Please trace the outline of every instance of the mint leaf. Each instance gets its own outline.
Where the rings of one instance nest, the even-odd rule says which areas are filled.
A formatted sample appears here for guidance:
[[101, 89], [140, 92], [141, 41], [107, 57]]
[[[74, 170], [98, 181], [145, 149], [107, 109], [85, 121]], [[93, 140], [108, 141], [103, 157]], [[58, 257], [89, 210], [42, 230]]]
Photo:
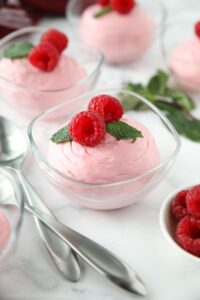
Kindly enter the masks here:
[[4, 48], [3, 55], [4, 57], [13, 59], [27, 57], [31, 49], [34, 47], [32, 43], [24, 41], [22, 42], [17, 42], [10, 45], [5, 49]]
[[159, 95], [163, 95], [166, 89], [168, 80], [169, 79], [169, 75], [163, 71], [159, 70], [158, 71], [153, 77], [152, 77], [147, 85], [147, 89], [152, 93], [158, 94]]
[[193, 100], [190, 96], [179, 90], [173, 89], [167, 89], [166, 92], [166, 96], [174, 100], [172, 101], [180, 105], [187, 110], [189, 110], [189, 111], [195, 108], [195, 105]]
[[115, 122], [111, 122], [106, 124], [106, 128], [107, 132], [116, 138], [116, 139], [121, 140], [121, 139], [124, 140], [132, 139], [134, 140], [138, 138], [139, 137], [143, 137], [141, 131], [140, 131], [126, 123], [121, 121], [117, 121]]
[[64, 127], [59, 130], [54, 134], [53, 135], [51, 138], [52, 142], [57, 143], [61, 143], [67, 141], [72, 141], [72, 139], [70, 135], [69, 134], [68, 130], [68, 126], [66, 126]]
[[168, 119], [169, 119], [176, 129], [178, 133], [182, 135], [195, 142], [200, 142], [200, 120], [195, 119], [189, 114], [186, 111], [182, 111], [168, 104], [157, 102], [157, 107], [164, 111]]

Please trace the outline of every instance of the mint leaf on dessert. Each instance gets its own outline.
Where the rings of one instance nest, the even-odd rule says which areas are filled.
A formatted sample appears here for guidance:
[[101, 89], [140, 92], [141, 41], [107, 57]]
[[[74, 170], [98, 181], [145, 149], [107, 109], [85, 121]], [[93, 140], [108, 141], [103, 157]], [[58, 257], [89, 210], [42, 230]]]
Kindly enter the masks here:
[[3, 55], [4, 57], [14, 59], [20, 58], [27, 57], [31, 49], [34, 47], [32, 43], [25, 41], [21, 42], [17, 42], [10, 45], [5, 49], [4, 48]]
[[64, 127], [59, 130], [54, 134], [53, 135], [51, 138], [51, 141], [55, 143], [61, 143], [67, 141], [72, 141], [72, 139], [70, 135], [69, 134], [68, 130], [68, 126], [66, 126]]
[[106, 130], [110, 135], [114, 136], [117, 140], [121, 140], [121, 139], [125, 140], [132, 139], [134, 140], [138, 138], [139, 137], [143, 137], [141, 131], [140, 131], [126, 123], [121, 121], [117, 121], [115, 122], [111, 122], [106, 124]]

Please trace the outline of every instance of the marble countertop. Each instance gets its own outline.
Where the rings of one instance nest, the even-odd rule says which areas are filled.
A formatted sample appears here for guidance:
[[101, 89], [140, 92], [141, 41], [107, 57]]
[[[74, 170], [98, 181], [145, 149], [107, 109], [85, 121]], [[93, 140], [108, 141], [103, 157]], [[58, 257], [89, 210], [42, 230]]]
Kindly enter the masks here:
[[[199, 265], [189, 260], [170, 246], [163, 236], [159, 224], [158, 214], [160, 206], [165, 196], [173, 189], [181, 185], [196, 182], [200, 179], [200, 162], [199, 158], [200, 144], [194, 143], [183, 138], [181, 151], [175, 164], [168, 176], [149, 196], [142, 201], [122, 210], [104, 212], [91, 210], [75, 206], [55, 190], [44, 177], [30, 155], [27, 159], [24, 170], [34, 186], [50, 207], [61, 221], [107, 247], [131, 265], [140, 275], [146, 283], [149, 293], [148, 300], [200, 300], [200, 270]], [[114, 286], [82, 263], [83, 273], [81, 281], [77, 283], [69, 283], [62, 278], [53, 265], [40, 239], [31, 215], [25, 213], [23, 225], [16, 251], [0, 274], [0, 300], [48, 300], [119, 300], [140, 299]], [[146, 81], [157, 68], [165, 67], [159, 48], [156, 43], [154, 48], [138, 63], [128, 67], [119, 67], [105, 66], [96, 88], [107, 87], [116, 87], [129, 80], [140, 81]], [[25, 129], [20, 119], [0, 101], [0, 108], [1, 114], [9, 116], [20, 126]], [[44, 27], [55, 25], [60, 28], [65, 28], [67, 22], [63, 19], [51, 21], [46, 19], [43, 23]]]

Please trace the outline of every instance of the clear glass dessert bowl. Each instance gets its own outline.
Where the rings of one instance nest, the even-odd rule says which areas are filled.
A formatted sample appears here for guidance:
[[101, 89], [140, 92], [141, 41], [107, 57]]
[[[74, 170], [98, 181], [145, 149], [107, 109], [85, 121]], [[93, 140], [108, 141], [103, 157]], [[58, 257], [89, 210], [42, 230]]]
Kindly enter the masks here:
[[[41, 169], [47, 177], [66, 197], [66, 198], [79, 204], [93, 209], [115, 209], [127, 206], [143, 198], [161, 182], [174, 162], [177, 155], [180, 149], [180, 139], [176, 131], [173, 126], [169, 121], [157, 108], [144, 98], [136, 94], [118, 89], [110, 89], [101, 91], [88, 93], [77, 98], [76, 102], [86, 103], [84, 109], [87, 109], [87, 103], [93, 97], [102, 94], [107, 94], [115, 97], [122, 101], [128, 97], [130, 101], [136, 102], [146, 110], [142, 111], [132, 111], [125, 114], [125, 118], [134, 120], [144, 125], [150, 131], [154, 138], [158, 149], [160, 162], [146, 172], [139, 173], [139, 175], [130, 177], [124, 180], [114, 180], [104, 183], [91, 183], [80, 181], [64, 175], [49, 162], [47, 158], [51, 135], [54, 133], [71, 119], [72, 115], [63, 118], [63, 111], [67, 111], [68, 104], [66, 102], [47, 111], [41, 114], [32, 121], [28, 129], [28, 134], [30, 141], [32, 150], [37, 161]], [[103, 172], [103, 166], [99, 164], [99, 172]], [[51, 122], [46, 121], [50, 118], [54, 120]]]
[[[66, 56], [76, 62], [80, 69], [82, 67], [81, 72], [85, 72], [81, 76], [81, 78], [78, 77], [78, 67], [71, 68], [69, 76], [66, 76], [66, 83], [62, 76], [65, 76], [64, 69], [60, 70], [60, 73], [56, 76], [55, 72], [45, 72], [41, 71], [35, 75], [35, 73], [27, 72], [24, 64], [20, 65], [20, 72], [17, 71], [19, 67], [19, 62], [22, 59], [14, 59], [9, 65], [9, 69], [13, 68], [13, 70], [6, 70], [8, 61], [1, 67], [3, 59], [3, 50], [11, 44], [21, 41], [27, 41], [31, 42], [35, 45], [39, 43], [41, 36], [46, 30], [45, 28], [35, 27], [27, 27], [10, 34], [0, 40], [0, 94], [2, 97], [13, 109], [24, 117], [29, 119], [52, 106], [53, 106], [78, 96], [92, 89], [95, 85], [98, 79], [103, 61], [103, 55], [97, 50], [76, 39], [73, 35], [71, 36], [67, 34], [69, 38], [69, 45], [62, 54], [62, 57]], [[72, 75], [74, 84], [69, 84], [69, 77], [72, 82]], [[42, 72], [41, 81], [38, 78]], [[58, 63], [59, 67], [62, 63], [62, 62]], [[68, 66], [72, 65], [70, 62]], [[40, 88], [37, 87], [39, 83]]]
[[22, 222], [23, 216], [23, 209], [24, 205], [22, 193], [20, 186], [15, 178], [15, 174], [12, 174], [12, 172], [7, 170], [4, 168], [0, 168], [0, 270], [6, 263], [8, 259], [12, 254], [15, 249]]
[[189, 18], [188, 16], [181, 20], [181, 19], [174, 21], [168, 22], [163, 28], [162, 33], [160, 37], [161, 41], [161, 46], [164, 59], [169, 70], [171, 74], [171, 80], [173, 85], [176, 85], [186, 91], [199, 94], [200, 90], [200, 61], [199, 57], [200, 45], [200, 40], [195, 34], [195, 24], [199, 19], [199, 15], [197, 16], [194, 12]]
[[131, 12], [121, 15], [116, 12], [112, 12], [98, 18], [93, 17], [100, 8], [97, 0], [86, 0], [82, 1], [76, 0], [70, 0], [68, 3], [66, 12], [68, 21], [74, 31], [79, 34], [82, 40], [101, 50], [105, 57], [106, 62], [113, 64], [122, 64], [136, 61], [150, 49], [151, 49], [158, 35], [159, 30], [165, 18], [166, 14], [164, 7], [160, 0], [152, 0], [148, 1], [142, 0], [137, 0], [136, 5]]

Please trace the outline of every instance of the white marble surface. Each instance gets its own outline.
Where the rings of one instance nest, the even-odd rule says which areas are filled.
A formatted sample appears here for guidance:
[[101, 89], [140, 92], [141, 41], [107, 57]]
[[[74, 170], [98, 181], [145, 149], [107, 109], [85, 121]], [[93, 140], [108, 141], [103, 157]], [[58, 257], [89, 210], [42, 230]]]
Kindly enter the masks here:
[[[153, 300], [200, 300], [200, 269], [198, 265], [190, 261], [170, 246], [161, 233], [158, 217], [159, 209], [163, 199], [173, 188], [200, 180], [200, 162], [199, 157], [200, 145], [182, 138], [182, 146], [180, 154], [168, 177], [160, 184], [154, 192], [141, 202], [122, 210], [107, 212], [94, 211], [76, 206], [70, 203], [47, 182], [30, 155], [26, 162], [25, 171], [35, 187], [61, 221], [107, 247], [129, 263], [140, 275], [144, 279], [150, 295], [144, 299]], [[83, 273], [81, 281], [75, 284], [67, 282], [62, 278], [53, 265], [41, 241], [31, 216], [25, 213], [23, 226], [16, 251], [0, 274], [0, 300], [37, 300], [48, 300], [52, 299], [59, 300], [121, 300], [138, 299], [137, 297], [129, 294], [115, 287], [83, 264]], [[105, 87], [115, 87], [128, 80], [145, 81], [159, 67], [164, 66], [157, 44], [154, 49], [140, 62], [132, 66], [120, 68], [105, 66], [98, 84], [98, 88]], [[9, 109], [0, 102], [0, 113], [14, 119], [17, 124], [21, 126], [23, 122]], [[65, 20], [47, 21], [43, 25], [48, 26], [53, 24], [65, 29]]]

